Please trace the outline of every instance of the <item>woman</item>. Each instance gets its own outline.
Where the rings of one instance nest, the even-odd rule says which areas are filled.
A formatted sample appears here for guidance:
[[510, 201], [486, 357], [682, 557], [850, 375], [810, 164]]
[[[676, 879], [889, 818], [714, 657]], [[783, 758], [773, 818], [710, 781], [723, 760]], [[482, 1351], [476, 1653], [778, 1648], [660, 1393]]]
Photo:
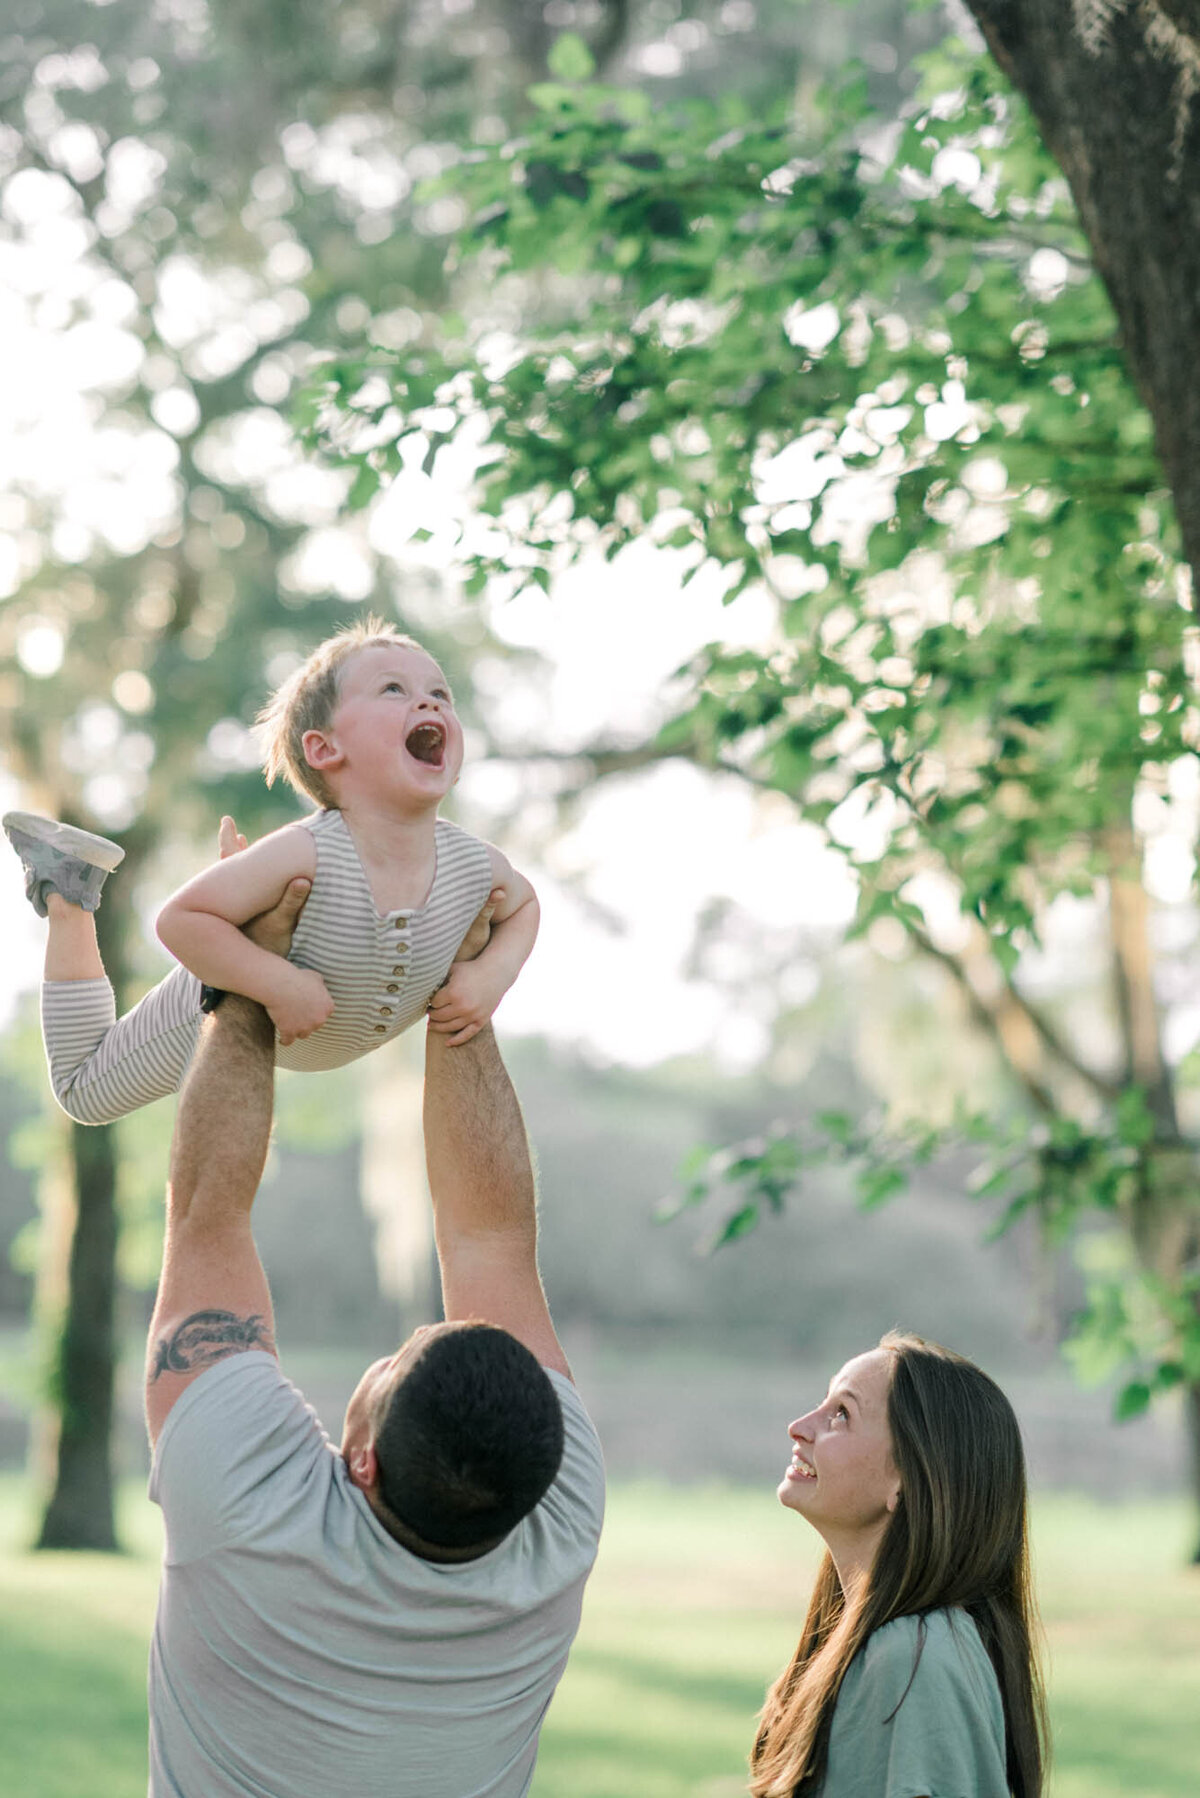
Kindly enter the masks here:
[[794, 1455], [778, 1491], [780, 1500], [817, 1528], [827, 1547], [795, 1657], [768, 1694], [752, 1759], [753, 1798], [1041, 1798], [1044, 1774], [1045, 1712], [1034, 1638], [1038, 1627], [1030, 1580], [1024, 1459], [1018, 1425], [1007, 1399], [990, 1378], [963, 1357], [914, 1336], [891, 1334], [836, 1375], [821, 1406], [790, 1425]]

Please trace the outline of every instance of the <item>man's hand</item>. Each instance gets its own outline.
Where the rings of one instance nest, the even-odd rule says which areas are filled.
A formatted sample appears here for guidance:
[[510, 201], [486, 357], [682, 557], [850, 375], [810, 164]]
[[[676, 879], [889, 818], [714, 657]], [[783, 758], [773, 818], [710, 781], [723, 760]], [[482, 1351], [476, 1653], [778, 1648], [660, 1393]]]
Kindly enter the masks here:
[[224, 814], [220, 821], [218, 836], [219, 859], [224, 860], [247, 848], [247, 837], [238, 831], [232, 817]]
[[[252, 919], [243, 928], [244, 932], [257, 946], [286, 958], [296, 925], [304, 908], [312, 884], [306, 878], [298, 877], [289, 883], [273, 907]], [[244, 848], [245, 838], [240, 840]]]
[[455, 963], [471, 961], [478, 957], [487, 946], [491, 935], [491, 920], [496, 910], [506, 896], [506, 888], [498, 884], [491, 890], [487, 900], [468, 929], [453, 959]]

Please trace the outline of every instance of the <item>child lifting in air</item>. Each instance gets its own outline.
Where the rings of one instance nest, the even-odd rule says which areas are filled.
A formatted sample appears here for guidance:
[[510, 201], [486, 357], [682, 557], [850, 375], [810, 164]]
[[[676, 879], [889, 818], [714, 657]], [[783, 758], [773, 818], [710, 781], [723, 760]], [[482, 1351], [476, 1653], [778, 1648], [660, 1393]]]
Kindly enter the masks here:
[[[10, 812], [2, 823], [25, 868], [27, 896], [50, 923], [41, 1011], [52, 1085], [62, 1108], [83, 1124], [108, 1122], [179, 1088], [195, 1047], [202, 1015], [228, 990], [259, 1000], [276, 1026], [278, 1065], [309, 1072], [338, 1067], [381, 1045], [425, 1015], [453, 1046], [470, 1040], [490, 1017], [532, 950], [540, 915], [534, 890], [499, 851], [436, 815], [462, 768], [463, 735], [448, 683], [436, 662], [417, 642], [372, 619], [322, 643], [276, 693], [260, 716], [268, 785], [281, 774], [319, 809], [246, 848], [227, 817], [221, 826], [222, 859], [181, 888], [158, 914], [158, 936], [181, 964], [120, 1020], [98, 950], [93, 916], [104, 880], [123, 858], [123, 849], [103, 837], [27, 813]], [[286, 960], [254, 945], [239, 927], [276, 903], [297, 877], [311, 884]], [[453, 960], [472, 922], [491, 903], [491, 939], [475, 960]]]

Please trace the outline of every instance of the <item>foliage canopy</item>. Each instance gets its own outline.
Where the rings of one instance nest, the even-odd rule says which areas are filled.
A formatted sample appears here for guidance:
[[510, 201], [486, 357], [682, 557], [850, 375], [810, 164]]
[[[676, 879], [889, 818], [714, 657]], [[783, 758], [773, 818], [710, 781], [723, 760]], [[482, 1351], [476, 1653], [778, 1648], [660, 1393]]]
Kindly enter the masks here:
[[[717, 563], [731, 599], [750, 586], [773, 596], [778, 628], [766, 654], [711, 643], [685, 672], [687, 697], [654, 746], [782, 793], [847, 851], [859, 876], [858, 932], [888, 918], [949, 970], [1016, 1075], [1036, 1121], [958, 1120], [988, 1151], [978, 1186], [1061, 1233], [1094, 1205], [1128, 1223], [1143, 1269], [1100, 1281], [1080, 1335], [1147, 1360], [1121, 1401], [1130, 1410], [1156, 1385], [1200, 1378], [1194, 1289], [1152, 1218], [1181, 1140], [1169, 1070], [1136, 1021], [1154, 994], [1128, 990], [1148, 944], [1137, 812], [1197, 745], [1195, 630], [1167, 489], [1062, 177], [994, 65], [951, 43], [927, 59], [922, 100], [895, 124], [870, 118], [861, 88], [843, 87], [803, 122], [787, 107], [757, 119], [732, 100], [653, 111], [645, 97], [593, 85], [563, 55], [522, 140], [468, 157], [443, 180], [472, 207], [454, 254], [488, 275], [510, 327], [471, 334], [454, 321], [437, 351], [331, 359], [308, 392], [303, 420], [310, 438], [356, 471], [353, 499], [365, 504], [417, 443], [428, 464], [463, 430], [482, 441], [477, 498], [496, 528], [462, 538], [472, 592], [541, 584], [574, 559], [650, 538], [695, 570]], [[1112, 896], [1114, 979], [1124, 993], [1110, 1046], [1078, 1045], [1021, 990], [1020, 963], [1060, 895]], [[696, 1174], [693, 1200], [730, 1181], [739, 1193], [721, 1239], [743, 1234], [817, 1156], [857, 1154], [868, 1201], [889, 1196], [930, 1143], [895, 1144], [838, 1119], [807, 1149], [793, 1137], [747, 1146]], [[947, 934], [925, 904], [929, 877], [953, 895], [959, 924]], [[1133, 887], [1139, 896], [1122, 927], [1116, 895]]]

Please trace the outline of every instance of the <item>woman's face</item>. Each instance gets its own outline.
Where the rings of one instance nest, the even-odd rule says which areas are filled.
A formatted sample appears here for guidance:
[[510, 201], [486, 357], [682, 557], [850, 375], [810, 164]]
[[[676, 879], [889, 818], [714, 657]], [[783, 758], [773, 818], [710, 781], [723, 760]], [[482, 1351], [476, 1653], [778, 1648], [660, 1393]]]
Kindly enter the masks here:
[[832, 1380], [827, 1397], [819, 1407], [794, 1421], [788, 1429], [794, 1446], [792, 1460], [777, 1491], [781, 1502], [806, 1518], [823, 1536], [842, 1572], [842, 1556], [857, 1562], [868, 1560], [899, 1500], [900, 1482], [894, 1461], [887, 1411], [893, 1358], [890, 1352], [878, 1348], [849, 1361]]

